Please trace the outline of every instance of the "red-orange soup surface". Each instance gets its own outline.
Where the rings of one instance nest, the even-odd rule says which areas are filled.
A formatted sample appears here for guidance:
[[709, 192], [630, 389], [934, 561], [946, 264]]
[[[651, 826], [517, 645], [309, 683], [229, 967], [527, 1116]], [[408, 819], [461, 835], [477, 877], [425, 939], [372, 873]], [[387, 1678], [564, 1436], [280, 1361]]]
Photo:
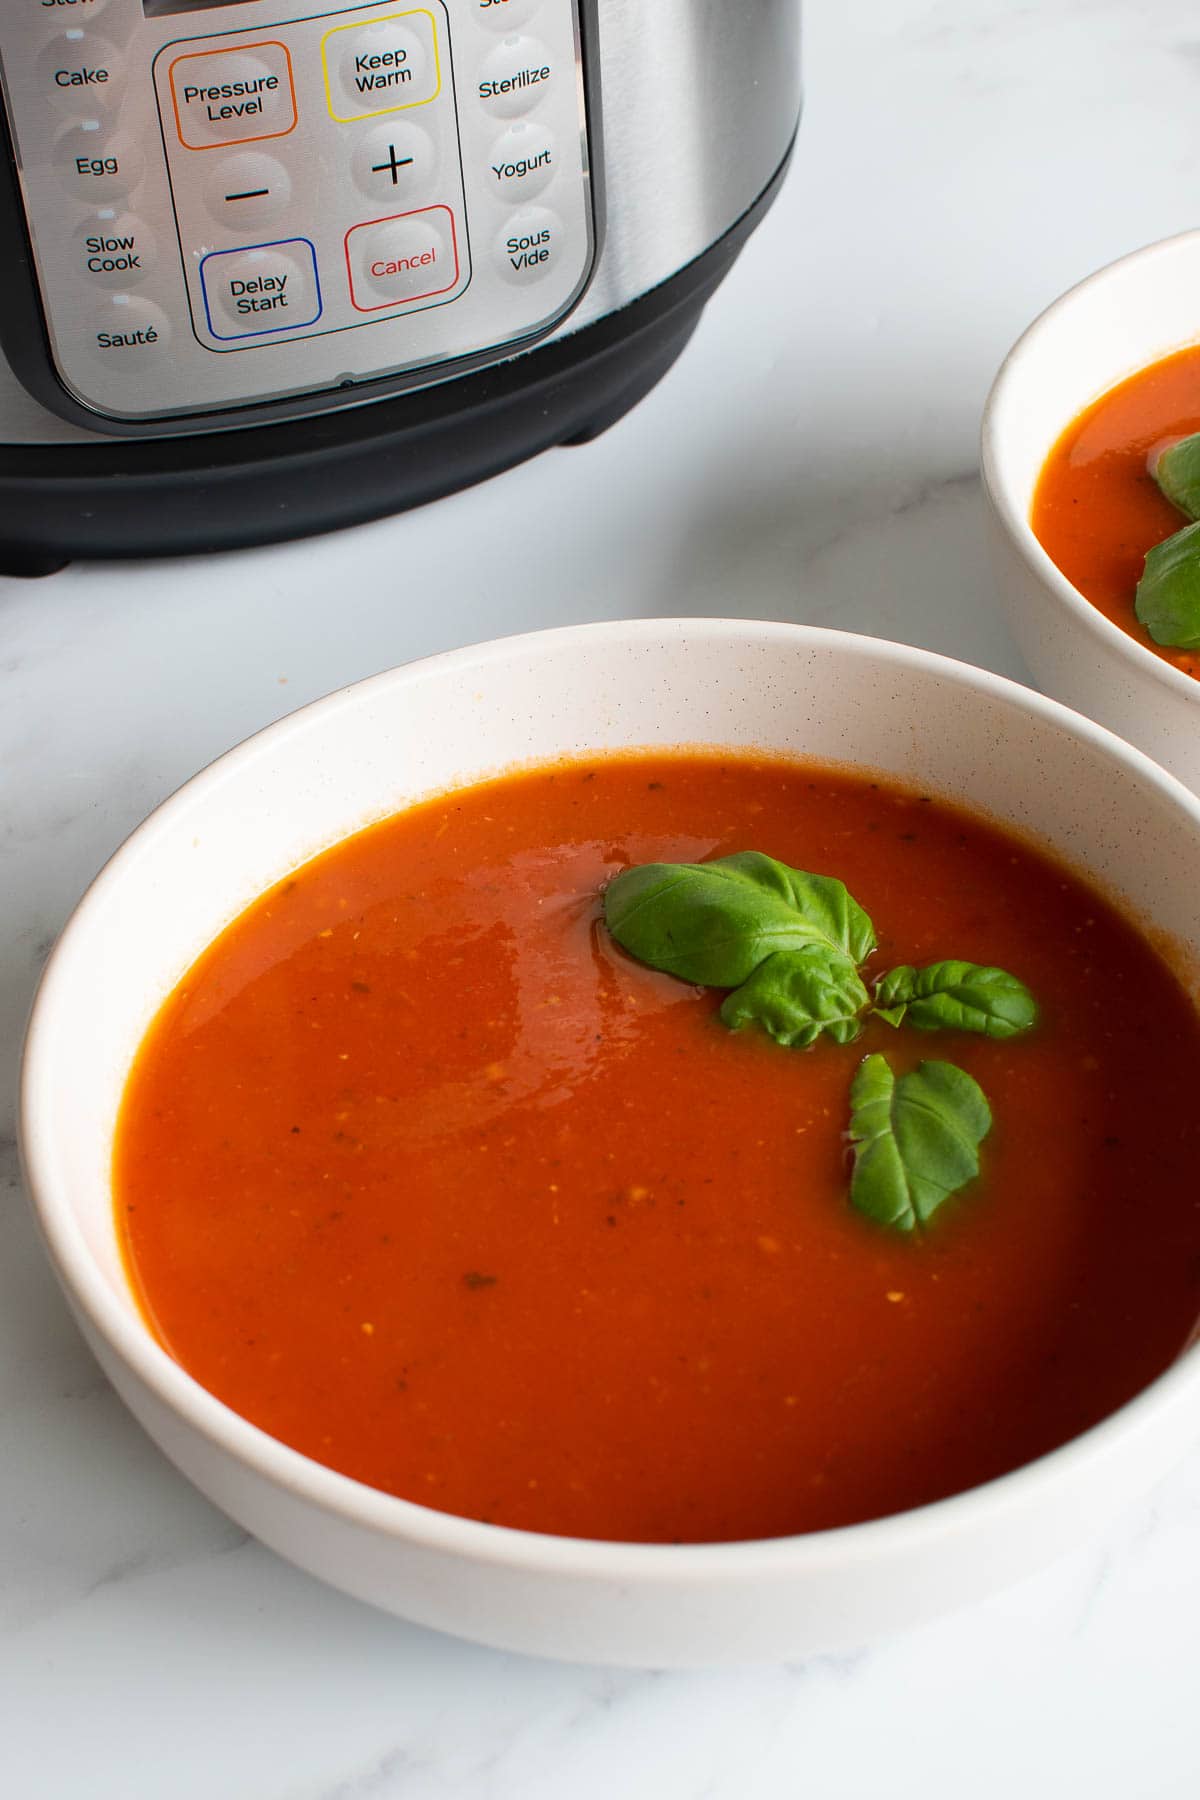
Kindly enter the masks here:
[[1046, 461], [1036, 489], [1031, 514], [1032, 530], [1054, 563], [1083, 596], [1142, 645], [1190, 675], [1200, 677], [1200, 654], [1156, 644], [1135, 614], [1135, 594], [1147, 552], [1190, 522], [1160, 491], [1149, 469], [1156, 454], [1171, 443], [1200, 429], [1200, 345], [1176, 353], [1135, 374], [1094, 402], [1065, 430]]
[[[114, 1194], [128, 1265], [152, 1328], [185, 1369], [238, 1412], [308, 1456], [391, 1493], [493, 1523], [608, 1539], [705, 1541], [781, 1535], [881, 1516], [966, 1489], [1063, 1443], [1135, 1394], [1182, 1350], [1198, 1310], [1200, 1024], [1182, 988], [1148, 944], [1096, 894], [1012, 838], [948, 805], [820, 766], [682, 753], [607, 758], [521, 773], [426, 804], [337, 845], [261, 898], [204, 953], [156, 1017], [131, 1073], [117, 1135]], [[870, 971], [953, 956], [1006, 967], [1032, 986], [1043, 1012], [1034, 1032], [1006, 1042], [869, 1025], [859, 1044], [785, 1051], [754, 1030], [731, 1034], [715, 1018], [720, 997], [634, 963], [605, 936], [598, 897], [607, 878], [633, 861], [702, 859], [748, 847], [844, 880], [873, 918], [881, 942]], [[955, 1060], [982, 1084], [995, 1114], [979, 1181], [947, 1205], [920, 1241], [875, 1227], [848, 1206], [848, 1087], [862, 1054], [881, 1048], [898, 1071], [929, 1055]]]

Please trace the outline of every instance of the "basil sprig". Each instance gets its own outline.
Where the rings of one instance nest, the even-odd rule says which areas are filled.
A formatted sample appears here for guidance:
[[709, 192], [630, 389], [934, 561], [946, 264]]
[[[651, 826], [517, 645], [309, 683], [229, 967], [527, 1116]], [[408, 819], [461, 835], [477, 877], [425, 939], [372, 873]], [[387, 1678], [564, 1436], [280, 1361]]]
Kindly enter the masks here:
[[979, 1033], [995, 1039], [1008, 1039], [1028, 1029], [1037, 1021], [1037, 1004], [1026, 985], [1005, 970], [957, 960], [947, 960], [919, 968], [901, 964], [880, 979], [875, 988], [875, 1012], [888, 1023], [898, 1027], [903, 1020], [920, 1030], [956, 1029]]
[[[895, 1028], [906, 1022], [922, 1030], [952, 1029], [1005, 1040], [1034, 1026], [1038, 1005], [1025, 985], [1005, 970], [958, 960], [895, 968], [877, 980], [873, 1003], [860, 971], [877, 944], [874, 925], [840, 880], [795, 869], [751, 850], [697, 864], [656, 863], [634, 866], [612, 879], [604, 894], [605, 923], [617, 943], [643, 963], [694, 984], [729, 989], [719, 1017], [733, 1031], [755, 1024], [781, 1045], [804, 1049], [823, 1035], [839, 1046], [855, 1042], [873, 1013]], [[972, 1078], [949, 1062], [926, 1062], [897, 1080], [883, 1055], [867, 1056], [852, 1085], [853, 1205], [879, 1222], [910, 1233], [979, 1171], [978, 1147], [992, 1122], [986, 1100]]]
[[[1191, 523], [1147, 551], [1135, 595], [1135, 615], [1155, 643], [1165, 647], [1192, 649], [1200, 647], [1200, 523]], [[1162, 493], [1191, 521], [1200, 521], [1200, 434], [1193, 434], [1172, 444], [1153, 462], [1151, 471]]]
[[1191, 520], [1200, 520], [1200, 434], [1194, 434], [1177, 441], [1160, 454], [1153, 465], [1153, 475], [1164, 496]]
[[852, 1081], [850, 1139], [855, 1154], [850, 1199], [859, 1210], [877, 1222], [909, 1233], [926, 1225], [944, 1201], [971, 1181], [979, 1172], [979, 1146], [992, 1124], [991, 1110], [981, 1089], [970, 1075], [948, 1062], [927, 1061], [896, 1079], [885, 1057], [874, 1053], [864, 1059]]

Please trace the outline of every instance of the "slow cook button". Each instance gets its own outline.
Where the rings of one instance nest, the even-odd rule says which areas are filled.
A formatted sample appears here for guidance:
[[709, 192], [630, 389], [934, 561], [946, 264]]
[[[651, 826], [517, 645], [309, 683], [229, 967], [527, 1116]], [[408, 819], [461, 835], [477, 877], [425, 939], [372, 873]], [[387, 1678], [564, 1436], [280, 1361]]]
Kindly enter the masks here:
[[131, 214], [114, 208], [99, 210], [84, 220], [74, 233], [74, 242], [78, 248], [80, 272], [93, 284], [122, 289], [138, 284], [155, 263], [156, 240], [145, 222]]
[[440, 72], [434, 16], [425, 10], [414, 10], [349, 26], [339, 26], [326, 33], [322, 41], [329, 111], [334, 119], [345, 122], [425, 104], [440, 92]]
[[43, 92], [59, 105], [108, 105], [114, 101], [121, 84], [122, 68], [119, 54], [111, 44], [92, 33], [79, 28], [70, 28], [52, 40], [38, 60], [38, 72]]
[[99, 201], [126, 197], [141, 179], [144, 163], [142, 151], [134, 141], [112, 135], [110, 127], [98, 120], [87, 120], [64, 130], [55, 142], [54, 159], [61, 180], [70, 193], [86, 201]]
[[500, 273], [512, 284], [522, 286], [535, 283], [559, 267], [565, 243], [564, 227], [556, 214], [544, 207], [531, 207], [514, 214], [496, 239], [496, 260]]
[[483, 62], [478, 83], [478, 97], [485, 110], [497, 117], [514, 118], [531, 113], [551, 85], [553, 70], [551, 55], [544, 45], [530, 37], [513, 37], [496, 46]]
[[296, 125], [297, 115], [290, 54], [282, 41], [264, 40], [238, 49], [188, 53], [175, 58], [170, 65], [169, 76], [179, 139], [186, 148], [197, 149], [288, 135]]
[[428, 298], [453, 289], [458, 279], [458, 260], [454, 218], [449, 208], [438, 206], [357, 226], [348, 231], [345, 242], [352, 303], [358, 311], [370, 311]]
[[89, 323], [90, 342], [97, 359], [108, 366], [134, 372], [152, 364], [167, 350], [171, 336], [170, 321], [161, 309], [148, 301], [118, 293], [92, 311]]
[[214, 337], [222, 339], [241, 338], [297, 329], [314, 323], [320, 316], [322, 308], [314, 248], [307, 239], [299, 238], [278, 243], [207, 254], [199, 265], [209, 327]]
[[551, 182], [556, 171], [556, 152], [553, 138], [545, 127], [537, 123], [521, 121], [510, 126], [494, 143], [489, 160], [490, 185], [500, 198], [516, 204], [541, 193]]

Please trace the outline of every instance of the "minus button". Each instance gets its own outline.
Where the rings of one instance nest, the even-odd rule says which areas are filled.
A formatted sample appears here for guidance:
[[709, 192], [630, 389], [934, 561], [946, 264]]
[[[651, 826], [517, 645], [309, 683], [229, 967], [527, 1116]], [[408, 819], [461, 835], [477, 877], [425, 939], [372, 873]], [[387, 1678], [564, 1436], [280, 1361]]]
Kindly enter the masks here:
[[206, 208], [212, 219], [231, 224], [231, 213], [236, 213], [238, 230], [244, 225], [257, 226], [275, 222], [288, 209], [292, 196], [291, 176], [282, 161], [271, 155], [256, 151], [239, 151], [220, 159], [206, 177], [204, 191]]

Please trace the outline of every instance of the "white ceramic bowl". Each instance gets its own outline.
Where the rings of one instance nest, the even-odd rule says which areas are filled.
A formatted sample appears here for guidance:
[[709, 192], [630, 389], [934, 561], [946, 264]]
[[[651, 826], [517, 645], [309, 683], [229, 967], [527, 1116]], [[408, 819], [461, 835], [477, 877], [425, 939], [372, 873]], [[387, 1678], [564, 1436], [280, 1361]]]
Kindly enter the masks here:
[[1200, 340], [1200, 231], [1192, 231], [1134, 252], [1091, 276], [1054, 302], [1026, 331], [1004, 361], [986, 403], [982, 429], [982, 465], [995, 567], [1014, 639], [1042, 689], [1105, 724], [1200, 791], [1200, 683], [1160, 658], [1094, 608], [1058, 570], [1031, 531], [1029, 516], [1038, 475], [1057, 438], [1090, 403], [1142, 367]]
[[197, 1385], [151, 1340], [126, 1287], [114, 1231], [109, 1175], [114, 1118], [130, 1061], [155, 1009], [197, 954], [257, 893], [334, 840], [421, 797], [519, 762], [600, 747], [697, 744], [755, 747], [861, 764], [974, 805], [1056, 851], [1200, 960], [1200, 801], [1134, 749], [1054, 703], [985, 672], [877, 640], [781, 624], [687, 620], [611, 624], [549, 632], [452, 653], [383, 675], [309, 706], [224, 757], [156, 811], [100, 874], [65, 930], [44, 974], [30, 1027], [23, 1077], [21, 1137], [27, 1177], [50, 1254], [85, 1334], [119, 1393], [166, 1454], [216, 1503], [271, 1547], [340, 1588], [411, 1619], [486, 1643], [570, 1659], [662, 1666], [798, 1656], [859, 1643], [977, 1597], [1048, 1561], [1147, 1487], [1192, 1441], [1200, 1408], [1200, 1358], [1189, 1354], [1113, 1418], [1039, 1462], [972, 1492], [895, 1518], [791, 1539], [682, 1547], [579, 1541], [502, 1529], [429, 1510], [359, 1485], [268, 1438]]

